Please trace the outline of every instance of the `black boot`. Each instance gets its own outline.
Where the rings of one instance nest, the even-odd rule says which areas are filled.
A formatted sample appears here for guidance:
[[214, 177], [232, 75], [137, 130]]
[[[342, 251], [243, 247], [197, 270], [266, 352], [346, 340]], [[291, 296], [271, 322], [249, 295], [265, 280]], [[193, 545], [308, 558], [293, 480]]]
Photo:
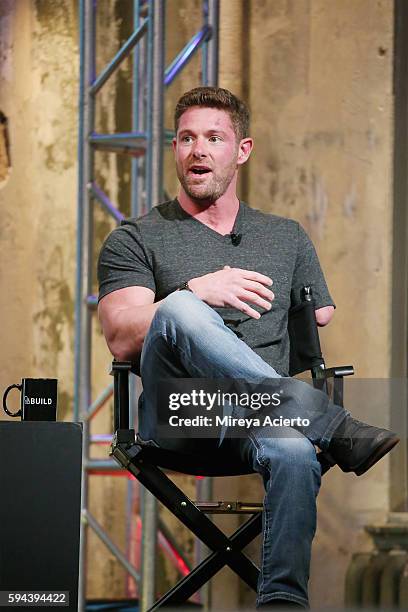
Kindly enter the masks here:
[[348, 415], [343, 422], [335, 431], [329, 446], [328, 451], [339, 466], [343, 472], [355, 472], [356, 475], [361, 475], [369, 469], [395, 446], [399, 441], [398, 436], [394, 433], [387, 430], [368, 425], [355, 419]]

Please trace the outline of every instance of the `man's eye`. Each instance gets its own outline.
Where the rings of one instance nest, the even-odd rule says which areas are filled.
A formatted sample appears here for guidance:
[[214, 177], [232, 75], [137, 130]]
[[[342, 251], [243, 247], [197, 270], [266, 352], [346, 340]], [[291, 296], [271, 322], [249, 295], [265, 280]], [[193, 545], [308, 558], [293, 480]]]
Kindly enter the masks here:
[[211, 136], [209, 140], [212, 142], [217, 142], [221, 141], [221, 137], [217, 136]]
[[182, 142], [189, 143], [193, 142], [192, 141], [192, 137], [190, 136], [185, 136], [182, 138]]

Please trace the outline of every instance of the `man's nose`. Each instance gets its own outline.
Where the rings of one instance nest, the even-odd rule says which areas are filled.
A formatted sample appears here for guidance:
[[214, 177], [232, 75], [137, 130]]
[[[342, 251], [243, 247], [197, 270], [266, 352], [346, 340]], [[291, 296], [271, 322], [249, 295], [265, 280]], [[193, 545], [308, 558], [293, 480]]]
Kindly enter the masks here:
[[194, 158], [199, 159], [205, 157], [207, 154], [205, 148], [205, 147], [202, 142], [198, 141], [194, 145], [192, 153], [194, 157]]
[[199, 150], [195, 150], [193, 153], [193, 157], [196, 159], [201, 159], [206, 157], [206, 154], [203, 152]]

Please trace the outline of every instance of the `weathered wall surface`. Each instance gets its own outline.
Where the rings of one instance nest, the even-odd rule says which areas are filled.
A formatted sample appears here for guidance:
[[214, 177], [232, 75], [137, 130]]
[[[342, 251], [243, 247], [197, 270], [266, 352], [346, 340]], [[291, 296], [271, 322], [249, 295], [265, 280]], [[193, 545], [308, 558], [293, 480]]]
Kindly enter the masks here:
[[[74, 357], [73, 353], [76, 250], [78, 88], [79, 71], [77, 2], [73, 0], [39, 1], [33, 2], [2, 2], [0, 8], [1, 53], [0, 58], [0, 109], [8, 120], [11, 172], [0, 172], [0, 207], [2, 220], [0, 232], [0, 310], [2, 321], [2, 349], [0, 388], [25, 377], [57, 377], [59, 381], [59, 420], [72, 420]], [[90, 496], [91, 512], [119, 544], [124, 547], [124, 525], [122, 508], [117, 509], [115, 499], [123, 499], [125, 479], [95, 478], [91, 486]], [[98, 597], [123, 594], [125, 573], [91, 533], [89, 559], [91, 568], [88, 589], [89, 596]], [[95, 394], [111, 379], [107, 374], [108, 354], [97, 331], [95, 335]], [[98, 417], [93, 428], [94, 433], [110, 432], [112, 415], [108, 412]], [[104, 116], [99, 120], [106, 126], [115, 127], [109, 117]], [[94, 456], [106, 456], [106, 447], [92, 452]], [[109, 166], [100, 170], [103, 177], [113, 173]], [[114, 41], [106, 52], [115, 48]]]
[[[321, 334], [330, 364], [355, 363], [357, 377], [388, 377], [390, 370], [391, 341], [390, 328], [391, 301], [392, 209], [391, 175], [392, 141], [392, 85], [393, 17], [392, 4], [387, 0], [344, 0], [332, 2], [317, 0], [295, 2], [261, 0], [251, 4], [249, 31], [249, 100], [252, 112], [252, 133], [255, 139], [255, 151], [249, 166], [249, 200], [252, 206], [299, 220], [315, 242], [337, 309], [334, 320]], [[325, 477], [319, 498], [318, 531], [314, 546], [311, 586], [312, 604], [341, 604], [344, 574], [351, 552], [368, 544], [361, 531], [361, 525], [383, 516], [388, 509], [388, 462], [384, 461], [363, 477], [345, 475], [336, 468]], [[380, 393], [376, 382], [377, 393], [367, 400], [360, 386], [351, 403], [354, 415], [379, 425], [388, 425], [390, 410], [384, 390]]]
[[[252, 206], [300, 220], [314, 240], [338, 308], [334, 322], [322, 333], [330, 364], [355, 363], [359, 377], [381, 377], [389, 374], [391, 349], [390, 334], [392, 215], [390, 179], [392, 167], [392, 3], [387, 0], [255, 0], [223, 0], [221, 10], [220, 84], [249, 99], [255, 148], [240, 192]], [[57, 376], [60, 381], [60, 419], [72, 418], [77, 166], [78, 28], [77, 3], [73, 0], [18, 2], [4, 0], [0, 6], [0, 110], [8, 120], [10, 157], [3, 136], [5, 123], [0, 120], [0, 249], [0, 313], [3, 325], [0, 389], [24, 376]], [[344, 573], [352, 551], [368, 546], [360, 526], [385, 515], [388, 509], [388, 462], [384, 461], [361, 479], [334, 470], [326, 476], [319, 498], [319, 520], [313, 555], [311, 587], [312, 603], [341, 605]], [[96, 478], [91, 489], [91, 510], [121, 547], [127, 545], [121, 507], [113, 498], [124, 499], [126, 479]], [[97, 112], [98, 130], [109, 132], [129, 129], [130, 62], [126, 62], [117, 77], [104, 86]], [[131, 31], [130, 1], [118, 0], [103, 5], [98, 23], [99, 69]], [[91, 535], [89, 597], [124, 596], [125, 573]], [[168, 1], [167, 63], [200, 25], [200, 0]], [[98, 154], [98, 181], [126, 214], [129, 200], [129, 159]], [[214, 606], [233, 608], [253, 605], [253, 598], [228, 571], [214, 585]], [[167, 91], [166, 127], [172, 127], [172, 106], [182, 92], [199, 83], [199, 59], [195, 59]], [[256, 476], [215, 483], [216, 490], [233, 497], [261, 499], [263, 490]], [[386, 398], [375, 392], [369, 401], [352, 402], [355, 415], [386, 426], [390, 416]], [[105, 371], [110, 357], [95, 321], [93, 374], [95, 394], [110, 381]], [[176, 192], [172, 156], [167, 151], [165, 165], [166, 189], [171, 196]], [[96, 213], [96, 248], [113, 225], [100, 212]], [[99, 415], [94, 427], [95, 434], [110, 431], [110, 411]], [[169, 517], [162, 515], [173, 532], [181, 536], [191, 555], [191, 539]], [[160, 560], [170, 581], [175, 578], [168, 561]], [[194, 497], [192, 479], [183, 482]], [[107, 447], [96, 450], [94, 456], [104, 456]], [[256, 558], [260, 551], [254, 546], [251, 552]]]
[[334, 360], [349, 358], [357, 363], [360, 376], [382, 377], [389, 370], [389, 302], [378, 297], [390, 294], [391, 202], [390, 176], [391, 160], [392, 62], [392, 35], [393, 17], [390, 2], [350, 1], [328, 3], [318, 0], [299, 2], [278, 1], [273, 3], [260, 0], [253, 8], [250, 25], [250, 101], [253, 115], [252, 128], [257, 144], [250, 168], [251, 194], [255, 205], [280, 214], [293, 216], [302, 222], [318, 246], [338, 309], [336, 326], [330, 326], [325, 335], [333, 339], [337, 327], [353, 330], [352, 339], [342, 335], [342, 342], [331, 342]]
[[54, 19], [51, 25], [47, 3], [6, 2], [0, 6], [2, 47], [1, 66], [0, 109], [8, 119], [12, 171], [0, 190], [0, 203], [2, 218], [0, 237], [1, 258], [0, 271], [0, 310], [2, 318], [2, 364], [0, 378], [1, 387], [24, 376], [60, 376], [60, 413], [63, 417], [69, 412], [72, 395], [72, 357], [75, 251], [77, 91], [78, 65], [71, 60], [77, 55], [77, 35], [75, 2], [55, 3]]

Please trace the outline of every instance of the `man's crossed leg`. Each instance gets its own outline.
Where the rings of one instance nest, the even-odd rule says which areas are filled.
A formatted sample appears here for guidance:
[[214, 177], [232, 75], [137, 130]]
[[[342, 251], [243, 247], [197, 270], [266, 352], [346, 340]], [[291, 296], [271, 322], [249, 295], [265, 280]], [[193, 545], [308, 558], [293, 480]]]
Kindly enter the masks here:
[[289, 428], [252, 428], [244, 437], [228, 438], [225, 444], [236, 456], [262, 475], [265, 487], [262, 560], [257, 602], [259, 606], [283, 601], [308, 608], [307, 586], [309, 575], [311, 547], [316, 527], [316, 497], [319, 490], [321, 473], [314, 445], [330, 452], [343, 471], [362, 473], [368, 469], [399, 441], [395, 434], [357, 421], [343, 408], [334, 404], [323, 393], [296, 379], [282, 379], [275, 370], [233, 333], [214, 310], [189, 291], [179, 291], [169, 295], [157, 310], [145, 339], [141, 359], [141, 372], [144, 390], [139, 417], [139, 431], [144, 439], [157, 439], [157, 414], [155, 402], [158, 381], [174, 378], [241, 379], [254, 383], [276, 380], [276, 384], [284, 383], [285, 393], [284, 412], [287, 417], [307, 417], [310, 426], [300, 431]]

